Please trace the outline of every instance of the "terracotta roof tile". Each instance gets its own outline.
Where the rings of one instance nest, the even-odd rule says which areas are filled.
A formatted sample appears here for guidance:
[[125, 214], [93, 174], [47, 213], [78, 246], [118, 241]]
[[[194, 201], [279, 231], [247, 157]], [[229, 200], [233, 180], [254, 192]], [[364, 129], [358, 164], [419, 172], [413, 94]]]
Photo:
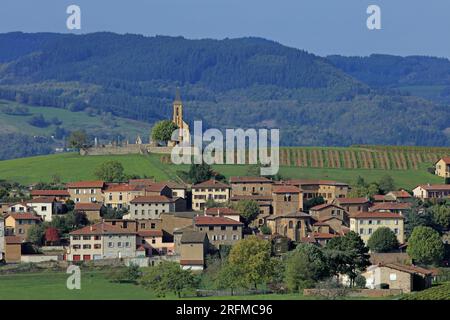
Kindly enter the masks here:
[[97, 211], [101, 209], [103, 205], [100, 203], [77, 203], [76, 202], [74, 210], [87, 211]]
[[31, 196], [42, 196], [44, 197], [48, 196], [52, 196], [61, 197], [61, 196], [68, 197], [70, 196], [70, 193], [66, 190], [32, 190], [31, 192]]
[[432, 184], [434, 185], [429, 184], [427, 185], [421, 185], [419, 186], [428, 191], [445, 191], [450, 190], [450, 184]]
[[162, 237], [163, 235], [163, 234], [162, 230], [140, 230], [142, 231], [138, 231], [137, 234], [142, 237]]
[[229, 182], [232, 183], [270, 183], [274, 182], [271, 180], [266, 177], [246, 176], [232, 176], [234, 177], [230, 177]]
[[102, 181], [96, 180], [98, 181], [84, 181], [72, 182], [67, 184], [67, 188], [103, 188], [105, 183]]
[[352, 216], [351, 218], [355, 218], [359, 219], [364, 218], [375, 218], [373, 219], [380, 218], [385, 218], [400, 219], [404, 219], [404, 217], [402, 215], [394, 213], [388, 212], [359, 212]]
[[215, 208], [207, 208], [205, 213], [208, 215], [240, 215], [240, 213], [233, 209], [225, 207], [219, 207]]
[[383, 203], [379, 203], [369, 208], [370, 211], [389, 210], [406, 210], [411, 209], [412, 205], [411, 203], [403, 203], [389, 202], [385, 202]]
[[197, 265], [202, 266], [204, 265], [204, 261], [202, 260], [180, 260], [180, 265], [186, 266], [187, 265]]
[[16, 220], [42, 220], [41, 217], [33, 213], [8, 213], [5, 218], [10, 217], [14, 218]]
[[141, 203], [171, 203], [175, 201], [175, 199], [160, 195], [155, 195], [157, 196], [141, 196], [137, 197], [130, 201], [130, 203], [134, 204]]
[[342, 205], [347, 204], [365, 204], [370, 202], [369, 199], [362, 197], [358, 198], [337, 198], [336, 201], [340, 204]]
[[123, 234], [132, 235], [137, 233], [135, 232], [121, 228], [117, 226], [113, 226], [109, 224], [102, 222], [96, 224], [88, 226], [82, 228], [69, 233], [71, 235], [92, 235]]
[[272, 192], [275, 193], [300, 193], [300, 189], [298, 187], [287, 185], [283, 185], [279, 186], [274, 186]]
[[56, 201], [55, 197], [38, 197], [27, 201], [27, 204], [32, 203], [51, 203], [56, 202]]
[[242, 223], [229, 218], [223, 217], [200, 216], [199, 216], [194, 217], [194, 224], [197, 225], [234, 225], [239, 226], [243, 225]]
[[193, 185], [192, 188], [230, 188], [230, 186], [229, 185], [213, 179], [210, 179], [210, 180]]

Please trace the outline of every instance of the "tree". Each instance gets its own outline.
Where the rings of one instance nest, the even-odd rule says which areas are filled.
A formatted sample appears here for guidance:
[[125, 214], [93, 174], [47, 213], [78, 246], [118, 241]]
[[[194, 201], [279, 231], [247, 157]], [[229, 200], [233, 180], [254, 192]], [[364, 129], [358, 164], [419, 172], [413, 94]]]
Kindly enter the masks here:
[[185, 270], [181, 269], [179, 264], [174, 262], [164, 261], [156, 266], [150, 267], [147, 272], [144, 273], [139, 283], [146, 288], [149, 288], [156, 292], [157, 296], [164, 297], [167, 293], [174, 292], [180, 299], [184, 292], [195, 288], [198, 284], [195, 278], [190, 270]]
[[360, 274], [358, 274], [355, 279], [355, 286], [358, 288], [364, 289], [366, 286], [366, 278]]
[[52, 227], [48, 227], [45, 231], [45, 239], [46, 243], [55, 244], [59, 243], [60, 239], [59, 233], [57, 228]]
[[220, 269], [218, 276], [216, 280], [216, 284], [219, 289], [229, 289], [232, 297], [234, 294], [235, 289], [245, 286], [244, 285], [240, 276], [238, 267], [229, 263], [225, 263]]
[[330, 270], [331, 274], [338, 276], [341, 274], [345, 274], [349, 277], [351, 286], [352, 286], [357, 275], [366, 269], [366, 267], [370, 265], [368, 250], [365, 246], [363, 241], [357, 233], [351, 231], [344, 236], [332, 238], [327, 244], [325, 248], [325, 252]]
[[374, 252], [388, 252], [394, 249], [398, 248], [399, 244], [398, 240], [394, 232], [390, 229], [386, 227], [381, 227], [376, 230], [370, 237], [367, 244], [370, 250]]
[[155, 141], [161, 141], [166, 142], [172, 139], [172, 133], [179, 128], [172, 121], [168, 120], [164, 120], [156, 123], [155, 124], [152, 129], [152, 139]]
[[125, 283], [137, 283], [137, 282], [142, 275], [142, 273], [138, 265], [131, 263], [128, 267], [124, 268], [120, 268], [112, 269], [108, 276], [110, 280], [110, 281], [114, 282]]
[[306, 211], [308, 212], [310, 208], [311, 208], [318, 205], [324, 204], [325, 202], [324, 198], [321, 196], [317, 197], [315, 197], [311, 199], [305, 201], [304, 204], [304, 211]]
[[125, 180], [126, 179], [123, 166], [119, 161], [114, 160], [110, 160], [110, 161], [103, 162], [99, 167], [97, 167], [94, 173], [97, 178], [104, 181], [109, 182], [121, 182]]
[[230, 267], [234, 268], [242, 281], [242, 285], [248, 287], [252, 286], [256, 289], [258, 284], [269, 282], [273, 273], [273, 264], [270, 263], [271, 250], [271, 246], [270, 242], [260, 239], [255, 236], [251, 236], [241, 240], [233, 246], [228, 256], [228, 260]]
[[73, 214], [73, 223], [75, 228], [85, 226], [89, 224], [89, 222], [85, 213], [80, 211], [74, 211]]
[[35, 224], [28, 230], [27, 239], [28, 241], [32, 243], [37, 245], [41, 245], [43, 243], [45, 232], [45, 228], [43, 224]]
[[393, 178], [389, 175], [383, 175], [380, 179], [378, 183], [378, 186], [380, 190], [383, 194], [385, 194], [390, 191], [393, 191], [395, 188], [395, 183]]
[[417, 201], [413, 205], [410, 210], [405, 211], [404, 215], [405, 219], [404, 227], [405, 229], [405, 235], [408, 240], [414, 229], [419, 226], [427, 226], [432, 227], [434, 223], [433, 222], [433, 217], [430, 209], [426, 207]]
[[257, 202], [253, 200], [240, 200], [236, 205], [236, 209], [244, 220], [246, 225], [250, 224], [258, 215], [260, 211], [259, 206]]
[[195, 184], [206, 181], [210, 179], [214, 176], [213, 170], [212, 170], [211, 166], [205, 163], [201, 163], [203, 164], [191, 164], [189, 171], [187, 175], [188, 180], [194, 184]]
[[295, 250], [290, 253], [286, 261], [285, 280], [287, 286], [290, 291], [298, 291], [302, 289], [314, 287], [316, 282], [323, 279], [329, 275], [329, 270], [323, 253], [317, 246], [310, 244], [299, 244]]
[[438, 232], [429, 227], [423, 226], [419, 226], [414, 229], [408, 241], [407, 253], [415, 262], [423, 264], [437, 264], [443, 259], [444, 253], [444, 245], [440, 236]]
[[78, 149], [85, 149], [89, 147], [89, 142], [88, 137], [85, 131], [79, 130], [80, 131], [75, 131], [71, 133], [68, 139], [68, 143], [69, 147], [75, 148]]
[[439, 205], [435, 205], [431, 207], [431, 215], [432, 213], [433, 222], [439, 226], [443, 229], [448, 229], [450, 226], [450, 206], [446, 204], [443, 204]]
[[269, 235], [273, 233], [272, 232], [271, 228], [266, 225], [264, 225], [260, 227], [260, 229], [261, 233], [265, 235]]

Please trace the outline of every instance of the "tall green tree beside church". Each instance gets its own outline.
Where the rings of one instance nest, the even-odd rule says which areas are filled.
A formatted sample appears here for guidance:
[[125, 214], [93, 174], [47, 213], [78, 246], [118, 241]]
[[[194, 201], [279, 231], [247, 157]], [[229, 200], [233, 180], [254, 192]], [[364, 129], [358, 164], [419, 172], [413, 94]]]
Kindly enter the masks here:
[[173, 131], [174, 131], [179, 128], [171, 121], [169, 120], [158, 121], [153, 127], [152, 130], [152, 140], [155, 141], [161, 141], [166, 142], [170, 140], [171, 140]]

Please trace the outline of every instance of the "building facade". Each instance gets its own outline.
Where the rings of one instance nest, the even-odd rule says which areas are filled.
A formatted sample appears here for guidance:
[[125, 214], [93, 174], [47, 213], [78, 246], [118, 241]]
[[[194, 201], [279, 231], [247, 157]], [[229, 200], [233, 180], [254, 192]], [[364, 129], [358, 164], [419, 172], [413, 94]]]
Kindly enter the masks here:
[[209, 180], [192, 186], [192, 209], [196, 211], [200, 211], [204, 210], [206, 203], [211, 200], [217, 203], [227, 203], [230, 199], [230, 186], [224, 183], [214, 180]]
[[103, 190], [106, 184], [102, 181], [81, 181], [79, 182], [67, 183], [67, 191], [69, 192], [71, 200], [72, 200], [76, 203], [80, 202], [84, 203], [93, 202], [91, 203], [100, 202], [104, 202], [103, 195]]
[[370, 237], [377, 229], [382, 227], [386, 227], [393, 231], [397, 238], [400, 244], [404, 244], [404, 217], [399, 214], [387, 212], [362, 212], [357, 214], [350, 218], [350, 230], [351, 230], [359, 234], [362, 240], [367, 244]]
[[446, 157], [442, 158], [435, 163], [435, 174], [441, 177], [446, 178], [450, 178], [450, 157]]

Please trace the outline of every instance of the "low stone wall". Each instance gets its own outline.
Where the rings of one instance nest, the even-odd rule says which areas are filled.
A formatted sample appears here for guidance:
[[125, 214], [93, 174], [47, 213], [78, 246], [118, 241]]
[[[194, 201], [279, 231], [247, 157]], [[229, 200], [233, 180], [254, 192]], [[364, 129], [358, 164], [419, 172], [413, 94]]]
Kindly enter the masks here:
[[354, 297], [371, 297], [375, 298], [377, 297], [392, 296], [399, 295], [403, 293], [401, 289], [349, 289], [346, 291], [342, 289], [304, 289], [303, 294], [306, 296], [336, 296], [340, 294], [344, 294], [345, 296]]
[[172, 147], [156, 147], [150, 144], [128, 144], [130, 145], [116, 146], [111, 146], [111, 145], [95, 147], [80, 150], [80, 155], [115, 155], [140, 154], [154, 153], [161, 154], [170, 154], [172, 150]]
[[38, 254], [34, 255], [22, 255], [21, 258], [21, 262], [24, 263], [39, 263], [53, 261], [58, 261], [62, 260], [62, 256], [56, 255], [43, 255]]

